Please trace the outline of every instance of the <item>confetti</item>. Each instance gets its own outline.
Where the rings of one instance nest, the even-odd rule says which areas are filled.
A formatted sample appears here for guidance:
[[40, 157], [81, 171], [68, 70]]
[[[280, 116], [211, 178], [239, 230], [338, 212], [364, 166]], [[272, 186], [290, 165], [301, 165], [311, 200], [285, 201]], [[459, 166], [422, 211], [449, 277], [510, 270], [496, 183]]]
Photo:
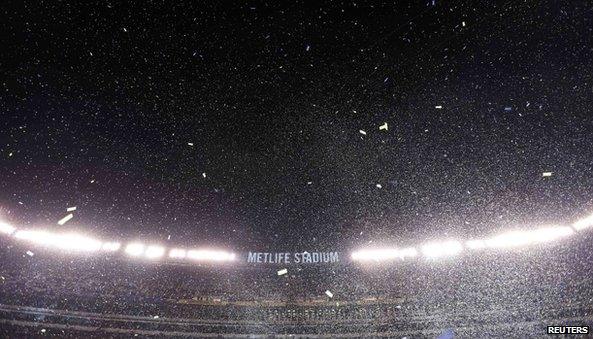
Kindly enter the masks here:
[[206, 174], [204, 171], [202, 174], [203, 178], [206, 178]]
[[14, 152], [10, 152], [8, 156], [11, 157], [12, 157], [13, 153]]
[[388, 128], [388, 124], [386, 121], [383, 125], [379, 126], [379, 130], [386, 130], [387, 132]]
[[359, 133], [364, 135], [368, 134], [363, 130], [359, 130]]
[[284, 275], [288, 273], [288, 271], [285, 267], [285, 269], [279, 270], [277, 273], [278, 276], [280, 276]]
[[32, 257], [33, 255], [34, 257], [34, 253], [31, 251], [29, 250], [25, 253], [28, 255]]
[[71, 219], [73, 218], [73, 214], [69, 214], [65, 216], [65, 217], [58, 221], [58, 223], [59, 225], [63, 225]]
[[312, 181], [308, 181], [307, 184], [307, 185], [311, 185], [313, 182]]
[[329, 298], [333, 298], [333, 293], [331, 291], [327, 290], [326, 289], [325, 293]]
[[438, 105], [434, 107], [437, 109], [441, 109], [444, 107], [442, 105]]
[[543, 172], [542, 175], [542, 177], [551, 177], [553, 172]]
[[19, 201], [18, 203], [21, 205], [23, 205], [23, 202]]
[[380, 189], [382, 188], [382, 185], [380, 184], [376, 184], [376, 187]]
[[190, 142], [186, 143], [190, 146], [194, 146], [194, 144]]
[[67, 212], [75, 211], [77, 208], [76, 206], [72, 207], [68, 207], [67, 209]]
[[466, 25], [465, 21], [462, 21], [462, 26], [465, 27]]

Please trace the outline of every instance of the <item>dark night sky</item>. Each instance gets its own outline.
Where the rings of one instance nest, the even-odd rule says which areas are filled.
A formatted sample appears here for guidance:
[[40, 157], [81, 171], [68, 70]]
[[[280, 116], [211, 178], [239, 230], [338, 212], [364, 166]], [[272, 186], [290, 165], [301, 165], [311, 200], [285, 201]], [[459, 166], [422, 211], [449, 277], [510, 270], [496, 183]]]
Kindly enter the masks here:
[[[109, 238], [144, 239], [183, 245], [219, 245], [234, 249], [344, 249], [374, 243], [407, 244], [434, 237], [456, 236], [463, 239], [517, 226], [568, 222], [593, 211], [593, 172], [593, 5], [588, 1], [435, 1], [404, 3], [241, 1], [188, 2], [140, 1], [127, 7], [117, 2], [14, 1], [0, 5], [0, 214], [19, 225], [80, 229]], [[55, 224], [70, 205], [79, 206], [74, 219], [62, 227]], [[387, 121], [389, 130], [378, 130]]]

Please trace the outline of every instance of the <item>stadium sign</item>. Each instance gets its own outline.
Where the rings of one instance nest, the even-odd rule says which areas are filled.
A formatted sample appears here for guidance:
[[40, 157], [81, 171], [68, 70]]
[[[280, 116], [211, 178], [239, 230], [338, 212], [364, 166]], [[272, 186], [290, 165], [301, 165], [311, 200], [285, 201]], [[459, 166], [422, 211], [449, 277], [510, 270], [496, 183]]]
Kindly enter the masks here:
[[247, 263], [256, 264], [313, 264], [336, 263], [340, 262], [340, 257], [338, 252], [306, 252], [249, 252], [247, 256]]

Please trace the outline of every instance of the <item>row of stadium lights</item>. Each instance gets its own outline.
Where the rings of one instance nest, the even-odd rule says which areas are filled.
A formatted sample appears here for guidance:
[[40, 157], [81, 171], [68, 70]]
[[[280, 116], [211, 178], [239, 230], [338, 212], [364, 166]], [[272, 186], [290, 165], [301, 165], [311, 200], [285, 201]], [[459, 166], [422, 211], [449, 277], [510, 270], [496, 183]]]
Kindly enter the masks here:
[[[82, 235], [74, 233], [58, 234], [43, 230], [17, 230], [14, 226], [0, 221], [0, 233], [11, 235], [17, 239], [22, 240], [45, 247], [69, 251], [84, 252], [119, 252], [122, 246], [120, 242], [104, 242]], [[177, 248], [169, 250], [169, 258], [176, 259], [186, 259], [198, 261], [231, 261], [235, 260], [235, 254], [226, 251], [202, 249], [193, 249], [189, 250]], [[140, 257], [148, 259], [162, 259], [167, 251], [165, 247], [158, 245], [147, 245], [137, 242], [131, 242], [125, 247], [124, 252], [131, 257]]]
[[[450, 240], [425, 244], [419, 250], [415, 247], [402, 248], [364, 249], [356, 251], [351, 254], [352, 260], [363, 262], [382, 262], [416, 257], [420, 254], [429, 259], [454, 256], [460, 254], [465, 248], [473, 250], [521, 247], [536, 244], [546, 243], [573, 235], [577, 232], [593, 227], [593, 215], [575, 222], [572, 226], [554, 226], [532, 230], [514, 231], [505, 233], [486, 239], [469, 240], [464, 243], [456, 240]], [[58, 234], [42, 230], [20, 230], [9, 224], [0, 221], [0, 233], [12, 236], [17, 239], [26, 241], [46, 247], [70, 251], [91, 252], [118, 252], [122, 247], [119, 242], [103, 242], [77, 233]], [[222, 262], [234, 261], [237, 257], [234, 253], [222, 250], [173, 248], [168, 251], [168, 258], [179, 260]], [[138, 242], [131, 242], [125, 247], [124, 252], [129, 256], [157, 260], [163, 258], [167, 252], [165, 247], [158, 245], [148, 245]]]
[[593, 227], [593, 214], [576, 222], [571, 226], [554, 226], [531, 230], [523, 230], [507, 232], [490, 238], [469, 240], [463, 243], [456, 240], [450, 240], [425, 244], [420, 247], [420, 251], [415, 247], [411, 247], [400, 249], [395, 248], [373, 249], [364, 249], [353, 252], [351, 256], [354, 261], [375, 261], [377, 262], [410, 258], [418, 256], [419, 252], [425, 257], [430, 259], [433, 258], [450, 257], [460, 254], [466, 248], [472, 250], [513, 248], [545, 243], [551, 242], [566, 237], [573, 235], [577, 232]]

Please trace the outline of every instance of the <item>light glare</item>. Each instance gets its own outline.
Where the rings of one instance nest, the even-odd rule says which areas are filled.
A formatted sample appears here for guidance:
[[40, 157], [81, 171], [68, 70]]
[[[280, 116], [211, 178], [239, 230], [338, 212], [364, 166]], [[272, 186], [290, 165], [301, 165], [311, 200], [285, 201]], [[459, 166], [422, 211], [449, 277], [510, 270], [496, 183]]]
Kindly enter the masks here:
[[101, 247], [101, 242], [95, 239], [82, 235], [73, 233], [63, 234], [56, 234], [42, 230], [37, 231], [35, 230], [22, 230], [17, 232], [14, 236], [19, 239], [30, 241], [44, 246], [57, 248], [65, 250], [83, 251], [90, 252], [99, 250]]
[[593, 214], [585, 218], [579, 220], [573, 224], [573, 228], [578, 231], [593, 227]]
[[103, 250], [113, 252], [120, 250], [121, 244], [117, 242], [105, 242], [102, 247]]
[[552, 241], [564, 237], [574, 234], [574, 230], [569, 227], [564, 226], [562, 227], [551, 227], [534, 230], [524, 231], [512, 231], [499, 235], [487, 240], [486, 241], [487, 246], [493, 248], [502, 248], [522, 246]]
[[235, 254], [223, 251], [207, 250], [191, 250], [187, 252], [187, 258], [194, 260], [205, 261], [233, 261], [235, 258]]
[[125, 250], [126, 253], [132, 256], [139, 256], [143, 254], [144, 252], [144, 244], [138, 243], [130, 243], [132, 244], [128, 244]]
[[422, 252], [426, 258], [436, 258], [449, 256], [453, 256], [459, 254], [463, 249], [462, 245], [459, 241], [452, 240], [448, 241], [438, 242], [426, 244], [422, 248]]
[[482, 240], [470, 240], [466, 242], [466, 246], [471, 249], [482, 249], [486, 247], [486, 243]]
[[87, 252], [96, 251], [100, 250], [102, 245], [100, 241], [84, 236], [77, 234], [66, 234], [62, 235], [56, 235], [52, 236], [52, 245], [58, 248], [66, 250], [87, 251]]
[[404, 259], [407, 257], [415, 257], [417, 254], [417, 250], [411, 246], [410, 248], [398, 249], [395, 248], [391, 249], [376, 249], [362, 250], [356, 251], [352, 253], [351, 258], [356, 261], [383, 261], [397, 259]]
[[16, 229], [15, 227], [11, 225], [4, 222], [0, 222], [0, 233], [8, 234], [9, 235], [13, 233]]
[[165, 252], [165, 250], [162, 246], [152, 245], [147, 247], [145, 253], [144, 253], [146, 257], [150, 259], [154, 259], [159, 258], [163, 256]]
[[186, 257], [186, 250], [182, 249], [171, 249], [169, 253], [169, 257], [171, 258], [182, 259]]

